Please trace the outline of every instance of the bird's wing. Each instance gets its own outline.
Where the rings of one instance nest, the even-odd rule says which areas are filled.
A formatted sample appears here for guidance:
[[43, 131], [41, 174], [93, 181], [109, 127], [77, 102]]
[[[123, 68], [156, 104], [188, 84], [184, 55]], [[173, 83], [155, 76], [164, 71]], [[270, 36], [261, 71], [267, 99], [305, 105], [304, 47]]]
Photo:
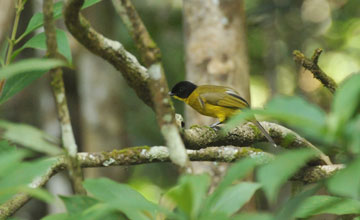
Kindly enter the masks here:
[[200, 99], [204, 102], [214, 105], [219, 106], [225, 107], [227, 108], [240, 109], [249, 107], [249, 105], [246, 100], [241, 97], [240, 95], [230, 88], [226, 87], [225, 86], [223, 92], [207, 92], [200, 95]]

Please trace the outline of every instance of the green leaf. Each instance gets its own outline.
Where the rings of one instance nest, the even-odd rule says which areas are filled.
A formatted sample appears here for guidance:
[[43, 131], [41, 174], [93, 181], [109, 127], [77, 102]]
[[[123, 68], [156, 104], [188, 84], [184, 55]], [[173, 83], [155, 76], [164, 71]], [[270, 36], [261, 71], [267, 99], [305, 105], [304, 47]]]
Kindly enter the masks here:
[[14, 147], [9, 145], [8, 141], [2, 140], [4, 141], [0, 141], [0, 177], [2, 178], [6, 177], [9, 173], [13, 171], [15, 167], [19, 164], [26, 155], [26, 152], [22, 150], [18, 150], [14, 149]]
[[[46, 40], [46, 36], [44, 32], [41, 32], [30, 39], [21, 47], [15, 51], [14, 52], [12, 56], [12, 60], [23, 50], [26, 48], [32, 48], [36, 49], [45, 50], [47, 49]], [[56, 31], [56, 36], [58, 49], [60, 54], [64, 55], [64, 56], [71, 64], [72, 60], [71, 51], [67, 36], [65, 31], [58, 29]]]
[[63, 201], [68, 212], [68, 213], [73, 214], [81, 213], [82, 212], [88, 208], [94, 205], [99, 203], [99, 201], [91, 197], [79, 195], [74, 195], [76, 196], [60, 196], [61, 200]]
[[360, 92], [360, 74], [355, 74], [343, 82], [334, 95], [334, 99], [330, 116], [328, 121], [330, 129], [331, 134], [335, 135], [342, 130], [345, 124], [353, 117], [356, 112], [360, 110], [360, 98], [359, 100]]
[[104, 219], [108, 220], [129, 219], [134, 219], [132, 218], [128, 218], [121, 213], [119, 212], [119, 208], [116, 207], [116, 205], [107, 203], [99, 203], [90, 207], [82, 213], [79, 216], [78, 214], [73, 217], [78, 217], [73, 220], [78, 220], [81, 216], [80, 220], [95, 219]]
[[159, 209], [157, 205], [152, 203], [147, 200], [140, 194], [129, 186], [125, 184], [120, 184], [108, 179], [102, 178], [98, 179], [88, 179], [84, 181], [84, 186], [88, 192], [90, 192], [96, 198], [107, 204], [110, 207], [112, 207], [124, 213], [128, 218], [136, 220], [148, 220], [150, 215], [154, 218], [155, 214]]
[[29, 189], [29, 183], [31, 188], [33, 187], [31, 183], [36, 180], [39, 176], [43, 176], [56, 161], [56, 158], [50, 159], [45, 159], [32, 162], [23, 162], [12, 168], [12, 172], [8, 174], [5, 178], [0, 179], [0, 204], [6, 201], [9, 199], [15, 194], [19, 192], [25, 192], [30, 193], [35, 196], [41, 199], [45, 199], [47, 202], [52, 200], [50, 195], [43, 192], [44, 191], [33, 189]]
[[57, 155], [63, 153], [62, 149], [59, 148], [57, 144], [59, 141], [55, 138], [36, 128], [25, 124], [19, 124], [6, 121], [0, 119], [0, 129], [2, 132], [1, 137], [10, 141], [14, 143], [22, 145], [32, 150], [39, 152], [45, 153], [51, 155]]
[[[37, 13], [33, 15], [33, 16], [30, 20], [28, 25], [27, 25], [26, 29], [23, 34], [19, 37], [21, 39], [33, 31], [42, 26], [43, 26], [43, 14], [41, 13]], [[54, 20], [56, 20], [62, 16], [62, 14], [63, 2], [58, 2], [54, 4]], [[84, 9], [93, 5], [101, 1], [102, 0], [86, 0], [82, 8], [83, 9]]]
[[258, 181], [262, 184], [264, 191], [268, 199], [272, 202], [274, 202], [278, 194], [280, 187], [293, 175], [303, 166], [304, 166], [309, 159], [313, 158], [317, 154], [313, 151], [308, 149], [298, 149], [296, 150], [292, 150], [281, 154], [276, 157], [275, 160], [259, 168], [257, 173], [257, 177]]
[[[41, 13], [37, 13], [33, 15], [28, 24], [24, 32], [20, 37], [21, 38], [25, 37], [27, 35], [34, 30], [42, 26], [43, 24], [43, 14]], [[59, 4], [58, 2], [57, 4]]]
[[293, 219], [293, 218], [295, 215], [295, 213], [299, 206], [301, 206], [307, 198], [313, 195], [320, 189], [321, 185], [319, 184], [318, 184], [307, 190], [301, 192], [296, 195], [292, 198], [291, 198], [287, 201], [284, 204], [278, 212], [275, 218], [273, 219], [280, 220], [286, 220]]
[[33, 58], [29, 59], [23, 60], [7, 66], [0, 69], [0, 79], [8, 79], [19, 74], [32, 72], [35, 71], [47, 71], [51, 69], [57, 67], [63, 66], [67, 65], [63, 61], [55, 59]]
[[0, 45], [0, 67], [3, 67], [5, 64], [6, 54], [9, 43], [6, 39], [3, 43], [3, 44]]
[[208, 175], [204, 174], [202, 175], [185, 175], [180, 178], [179, 183], [176, 187], [171, 189], [167, 194], [178, 206], [180, 209], [193, 219], [197, 219], [202, 205], [207, 193], [208, 189], [210, 185], [210, 179]]
[[297, 210], [295, 216], [301, 218], [306, 218], [314, 215], [325, 214], [345, 215], [348, 214], [360, 214], [360, 201], [332, 196], [320, 195], [318, 196], [314, 196], [307, 198]]
[[16, 193], [20, 192], [25, 193], [30, 195], [31, 197], [36, 198], [43, 201], [48, 203], [52, 203], [54, 200], [55, 199], [54, 196], [44, 189], [40, 188], [33, 188], [25, 186], [21, 186], [17, 188]]
[[337, 171], [337, 173], [329, 179], [328, 180], [326, 184], [329, 191], [334, 194], [353, 198], [358, 199], [360, 198], [360, 171], [359, 173], [360, 167], [360, 158], [357, 158], [356, 160], [351, 163], [344, 169]]
[[273, 216], [271, 214], [263, 213], [244, 213], [237, 215], [232, 218], [232, 220], [274, 220]]
[[347, 147], [350, 153], [355, 154], [355, 155], [360, 153], [360, 114], [350, 121], [349, 122], [344, 129], [344, 139], [346, 139], [346, 143], [348, 143], [348, 145]]
[[67, 217], [69, 217], [67, 213], [58, 213], [60, 214], [56, 214], [43, 217], [41, 220], [69, 220], [69, 218]]
[[277, 96], [270, 101], [266, 106], [264, 110], [249, 110], [243, 111], [239, 114], [233, 117], [228, 123], [228, 129], [233, 127], [247, 120], [247, 119], [251, 119], [252, 115], [261, 115], [275, 119], [279, 121], [284, 122], [300, 130], [306, 134], [313, 137], [322, 138], [325, 131], [325, 112], [318, 107], [314, 105], [309, 103], [302, 98], [296, 97]]
[[46, 159], [42, 159], [34, 161], [28, 162], [23, 162], [13, 169], [13, 171], [6, 176], [8, 177], [0, 179], [0, 189], [2, 188], [9, 187], [7, 188], [18, 186], [26, 186], [32, 182], [35, 178], [43, 175], [47, 172], [49, 168], [53, 166], [57, 159], [55, 158], [50, 158]]
[[[230, 185], [236, 180], [240, 180], [243, 178], [252, 171], [255, 166], [259, 165], [259, 161], [255, 159], [251, 158], [247, 158], [240, 160], [233, 164], [228, 170], [222, 181], [220, 183], [215, 192], [220, 191]], [[265, 163], [268, 162], [272, 159], [268, 158], [265, 160], [261, 162]]]
[[0, 96], [0, 104], [4, 103], [13, 96], [15, 95], [36, 80], [45, 74], [48, 71], [31, 71], [33, 72], [22, 73], [18, 75], [14, 76], [7, 80], [5, 84], [2, 92]]
[[211, 209], [210, 207], [211, 212], [225, 213], [228, 216], [230, 216], [239, 210], [245, 203], [249, 201], [257, 189], [259, 189], [261, 185], [257, 183], [243, 182], [229, 187], [212, 203]]
[[204, 212], [209, 212], [213, 209], [211, 208], [214, 204], [222, 195], [227, 188], [229, 186], [236, 180], [240, 180], [248, 174], [257, 165], [258, 161], [252, 158], [246, 158], [238, 161], [229, 168], [226, 174], [215, 190], [206, 200], [204, 210], [207, 210]]

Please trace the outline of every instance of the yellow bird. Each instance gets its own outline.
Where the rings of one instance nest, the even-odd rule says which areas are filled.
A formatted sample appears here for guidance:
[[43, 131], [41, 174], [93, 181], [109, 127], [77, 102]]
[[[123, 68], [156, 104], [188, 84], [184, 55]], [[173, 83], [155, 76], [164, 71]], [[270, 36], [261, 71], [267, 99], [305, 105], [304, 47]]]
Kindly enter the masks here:
[[[234, 115], [238, 113], [242, 109], [248, 108], [250, 107], [247, 101], [243, 98], [233, 89], [225, 86], [205, 85], [198, 86], [188, 81], [181, 81], [175, 85], [169, 93], [169, 95], [175, 98], [184, 102], [201, 114], [219, 119], [219, 122], [212, 124], [211, 127], [213, 128], [222, 123]], [[268, 133], [255, 118], [252, 121], [259, 129], [267, 139], [271, 143], [275, 146], [276, 144]]]

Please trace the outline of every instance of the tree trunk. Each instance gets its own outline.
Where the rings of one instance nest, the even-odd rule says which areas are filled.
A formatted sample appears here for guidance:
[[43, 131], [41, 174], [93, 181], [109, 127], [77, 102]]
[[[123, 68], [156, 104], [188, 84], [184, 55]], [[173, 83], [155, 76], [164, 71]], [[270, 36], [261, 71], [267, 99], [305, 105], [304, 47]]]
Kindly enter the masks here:
[[[228, 86], [234, 88], [244, 98], [250, 103], [249, 78], [249, 69], [246, 42], [244, 2], [241, 0], [215, 0], [211, 1], [207, 0], [184, 0], [184, 18], [185, 36], [186, 66], [187, 80], [199, 85], [208, 84]], [[214, 163], [197, 162], [193, 163], [194, 173], [208, 172], [212, 177], [213, 186], [215, 186], [226, 171], [226, 164], [215, 165]], [[190, 108], [186, 106], [186, 124], [190, 125], [195, 124], [209, 125], [216, 120], [202, 115]]]
[[[246, 43], [244, 2], [241, 0], [212, 1], [204, 0], [184, 0], [184, 24], [185, 30], [186, 64], [187, 80], [194, 82], [196, 84], [213, 84], [230, 86], [239, 92], [241, 96], [250, 102], [249, 85], [249, 70]], [[186, 108], [187, 124], [208, 124], [214, 120], [204, 116], [200, 117], [194, 110]]]

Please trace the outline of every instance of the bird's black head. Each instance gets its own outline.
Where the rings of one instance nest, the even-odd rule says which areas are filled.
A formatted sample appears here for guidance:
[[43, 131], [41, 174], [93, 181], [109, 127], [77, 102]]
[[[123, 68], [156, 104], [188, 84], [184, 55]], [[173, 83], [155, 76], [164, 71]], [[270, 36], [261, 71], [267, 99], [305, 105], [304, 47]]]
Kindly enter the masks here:
[[189, 96], [197, 87], [196, 85], [188, 81], [182, 81], [178, 83], [172, 88], [172, 89], [169, 93], [170, 96], [174, 96], [176, 98], [185, 99], [189, 97]]

